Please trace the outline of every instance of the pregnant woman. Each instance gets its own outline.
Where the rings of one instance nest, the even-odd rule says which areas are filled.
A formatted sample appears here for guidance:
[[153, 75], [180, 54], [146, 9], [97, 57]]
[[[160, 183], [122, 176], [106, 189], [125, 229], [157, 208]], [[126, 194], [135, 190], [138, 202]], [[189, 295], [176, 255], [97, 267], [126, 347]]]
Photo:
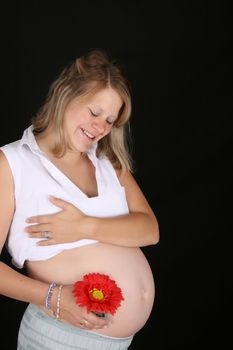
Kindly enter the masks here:
[[[134, 335], [144, 326], [150, 315], [154, 301], [154, 283], [152, 271], [140, 247], [155, 244], [159, 241], [158, 223], [154, 214], [133, 176], [126, 141], [127, 127], [131, 111], [131, 100], [127, 82], [118, 66], [102, 50], [93, 50], [78, 58], [63, 70], [51, 86], [46, 101], [23, 134], [21, 139], [1, 147], [0, 156], [0, 243], [2, 248], [5, 243], [15, 266], [26, 268], [27, 276], [0, 262], [0, 294], [28, 303], [20, 325], [18, 340], [18, 350], [62, 350], [66, 349], [115, 350], [127, 350]], [[78, 296], [82, 295], [82, 287], [90, 276], [94, 277], [96, 285], [88, 284], [83, 295], [91, 302], [106, 304], [110, 299], [111, 291], [107, 294], [106, 284], [98, 285], [103, 277], [112, 283], [111, 288], [118, 291], [120, 296], [115, 303], [115, 309], [100, 313], [92, 312], [83, 304], [78, 301]]]

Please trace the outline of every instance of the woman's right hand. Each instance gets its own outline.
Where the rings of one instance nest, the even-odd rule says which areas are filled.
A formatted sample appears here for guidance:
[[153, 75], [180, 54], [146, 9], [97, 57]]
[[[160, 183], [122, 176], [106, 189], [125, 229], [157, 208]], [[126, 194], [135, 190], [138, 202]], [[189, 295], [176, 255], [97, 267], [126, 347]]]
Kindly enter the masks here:
[[[70, 285], [65, 285], [62, 289], [60, 305], [60, 315], [59, 319], [64, 322], [71, 324], [76, 327], [89, 330], [100, 329], [105, 328], [109, 325], [111, 321], [110, 317], [106, 318], [101, 318], [97, 316], [93, 313], [87, 313], [86, 309], [77, 305], [75, 301], [75, 298], [72, 292], [74, 286]], [[56, 305], [55, 308], [56, 310]]]
[[[57, 244], [74, 242], [79, 240], [85, 238], [85, 234], [88, 228], [87, 221], [88, 216], [86, 215], [79, 209], [72, 204], [61, 199], [50, 196], [49, 199], [54, 205], [61, 209], [57, 213], [45, 215], [39, 215], [30, 217], [25, 220], [29, 225], [25, 227], [25, 232], [27, 232], [30, 238], [40, 238], [41, 240], [37, 242], [37, 246], [45, 246]], [[49, 233], [49, 237], [45, 237], [44, 234], [45, 232]]]

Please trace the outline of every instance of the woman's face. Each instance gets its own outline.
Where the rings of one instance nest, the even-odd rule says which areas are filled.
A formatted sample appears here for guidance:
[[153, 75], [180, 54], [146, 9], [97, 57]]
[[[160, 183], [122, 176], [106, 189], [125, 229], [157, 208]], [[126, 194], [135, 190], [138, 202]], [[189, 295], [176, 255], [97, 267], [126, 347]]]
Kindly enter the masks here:
[[65, 112], [64, 121], [65, 132], [69, 139], [74, 150], [81, 152], [87, 151], [93, 144], [97, 142], [105, 136], [110, 133], [113, 125], [117, 118], [123, 102], [119, 94], [110, 87], [108, 87], [101, 90], [89, 98], [88, 98], [83, 101], [73, 100], [68, 106]]

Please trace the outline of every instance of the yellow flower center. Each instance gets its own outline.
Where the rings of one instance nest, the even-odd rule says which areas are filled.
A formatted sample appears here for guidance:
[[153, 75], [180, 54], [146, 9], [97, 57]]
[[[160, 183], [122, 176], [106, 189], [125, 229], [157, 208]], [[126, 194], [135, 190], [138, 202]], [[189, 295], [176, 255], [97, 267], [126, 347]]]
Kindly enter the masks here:
[[95, 288], [93, 289], [89, 292], [90, 296], [94, 299], [101, 300], [105, 299], [104, 292], [103, 294], [102, 290], [99, 290]]

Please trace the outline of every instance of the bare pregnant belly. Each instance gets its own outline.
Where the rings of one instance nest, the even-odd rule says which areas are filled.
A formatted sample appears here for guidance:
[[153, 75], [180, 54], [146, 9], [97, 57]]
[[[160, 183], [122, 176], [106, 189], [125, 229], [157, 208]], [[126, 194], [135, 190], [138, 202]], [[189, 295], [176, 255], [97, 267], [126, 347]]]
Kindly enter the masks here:
[[65, 251], [54, 257], [43, 261], [39, 261], [27, 262], [27, 269], [30, 275], [37, 279], [50, 283], [53, 281], [64, 284], [72, 284], [76, 281], [82, 279], [83, 275], [92, 272], [97, 272], [106, 274], [115, 281], [122, 290], [124, 300], [114, 316], [111, 324], [107, 329], [96, 330], [97, 333], [115, 337], [125, 337], [134, 334], [144, 326], [149, 317], [153, 307], [155, 290], [153, 276], [149, 264], [140, 248], [129, 248], [100, 243], [96, 243], [90, 245]]

